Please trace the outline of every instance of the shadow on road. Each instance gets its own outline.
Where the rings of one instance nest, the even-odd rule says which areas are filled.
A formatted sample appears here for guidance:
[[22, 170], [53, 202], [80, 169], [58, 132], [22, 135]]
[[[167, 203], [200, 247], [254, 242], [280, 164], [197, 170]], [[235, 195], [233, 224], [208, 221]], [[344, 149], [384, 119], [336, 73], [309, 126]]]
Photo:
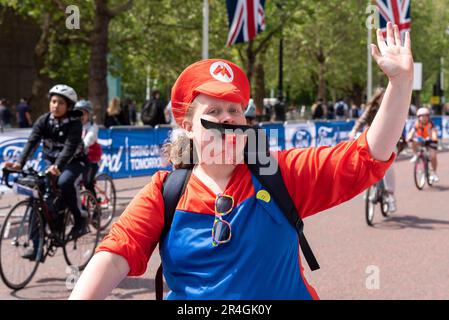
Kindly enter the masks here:
[[449, 186], [439, 185], [435, 185], [429, 189], [427, 190], [432, 191], [436, 191], [440, 192], [441, 191], [445, 191], [449, 190]]
[[62, 278], [44, 278], [35, 282], [42, 284], [34, 285], [29, 285], [24, 288], [19, 290], [12, 291], [10, 295], [15, 298], [21, 300], [48, 300], [46, 299], [55, 300], [64, 300], [69, 297], [70, 293], [66, 286], [66, 279]]
[[384, 229], [398, 229], [411, 228], [424, 230], [445, 229], [449, 229], [449, 220], [443, 220], [424, 218], [419, 217], [411, 215], [406, 215], [404, 216], [395, 216], [388, 218], [381, 222], [374, 225], [375, 228]]
[[[143, 294], [155, 294], [155, 280], [146, 278], [127, 278], [121, 282], [117, 287], [119, 289], [136, 289], [132, 291], [128, 291], [124, 294], [120, 293], [113, 293], [109, 295], [109, 298], [116, 299], [133, 299], [135, 295], [141, 296]], [[164, 281], [164, 296], [169, 289]]]

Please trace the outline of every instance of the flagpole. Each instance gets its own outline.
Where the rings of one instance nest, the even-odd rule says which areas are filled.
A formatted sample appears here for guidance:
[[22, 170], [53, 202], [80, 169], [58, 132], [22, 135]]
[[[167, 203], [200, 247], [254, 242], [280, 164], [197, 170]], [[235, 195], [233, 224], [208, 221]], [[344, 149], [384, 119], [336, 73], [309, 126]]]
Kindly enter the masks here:
[[151, 86], [150, 71], [150, 67], [148, 64], [147, 69], [146, 86], [146, 100], [150, 100], [151, 94]]
[[209, 7], [208, 0], [203, 0], [203, 25], [202, 46], [202, 59], [208, 59], [208, 35], [209, 11]]
[[[368, 30], [367, 37], [367, 45], [368, 43], [367, 50], [367, 102], [371, 99], [372, 93], [372, 61], [371, 48], [370, 44], [372, 43], [372, 32], [371, 28], [374, 24], [374, 23], [369, 27], [366, 29]], [[371, 2], [369, 0], [368, 4], [370, 5]]]

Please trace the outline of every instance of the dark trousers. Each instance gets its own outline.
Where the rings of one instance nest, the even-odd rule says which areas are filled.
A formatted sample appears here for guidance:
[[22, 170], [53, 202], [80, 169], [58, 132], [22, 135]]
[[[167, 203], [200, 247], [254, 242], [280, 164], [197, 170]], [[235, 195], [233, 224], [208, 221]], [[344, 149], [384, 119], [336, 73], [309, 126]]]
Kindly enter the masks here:
[[99, 167], [98, 163], [87, 162], [87, 168], [84, 172], [83, 177], [84, 184], [86, 189], [92, 192], [96, 199], [97, 196], [95, 191], [94, 180], [97, 173], [99, 169]]
[[72, 213], [74, 217], [76, 226], [80, 224], [81, 220], [79, 189], [79, 183], [83, 173], [86, 169], [86, 163], [83, 161], [75, 160], [68, 164], [64, 169], [58, 179], [57, 183], [62, 193], [62, 196], [66, 206]]

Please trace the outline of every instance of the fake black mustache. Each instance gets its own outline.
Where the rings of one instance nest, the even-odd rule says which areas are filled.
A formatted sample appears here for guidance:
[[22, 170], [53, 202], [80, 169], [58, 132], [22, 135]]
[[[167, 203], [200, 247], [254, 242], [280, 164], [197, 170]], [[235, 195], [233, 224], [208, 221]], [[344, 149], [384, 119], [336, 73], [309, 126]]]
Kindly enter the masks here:
[[[221, 123], [212, 122], [201, 118], [201, 122], [202, 126], [206, 129], [214, 129], [219, 131], [223, 135], [230, 132], [226, 132], [226, 130], [232, 130], [232, 134], [245, 134], [246, 129], [247, 130], [253, 130], [255, 129], [251, 126], [245, 125], [236, 125]], [[239, 130], [236, 133], [235, 130]]]

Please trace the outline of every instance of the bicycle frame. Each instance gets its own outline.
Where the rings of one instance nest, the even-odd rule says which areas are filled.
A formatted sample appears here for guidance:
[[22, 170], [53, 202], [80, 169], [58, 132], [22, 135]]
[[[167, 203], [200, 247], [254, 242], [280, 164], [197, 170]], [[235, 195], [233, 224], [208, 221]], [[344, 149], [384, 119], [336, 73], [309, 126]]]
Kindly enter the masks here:
[[[31, 169], [27, 171], [23, 170], [13, 171], [3, 169], [3, 178], [6, 185], [14, 190], [19, 194], [26, 195], [31, 204], [31, 212], [28, 219], [31, 219], [30, 225], [33, 225], [32, 221], [34, 221], [33, 215], [40, 214], [43, 222], [44, 222], [44, 243], [46, 250], [42, 258], [44, 261], [47, 255], [52, 255], [59, 244], [55, 243], [57, 235], [55, 228], [55, 221], [54, 216], [56, 216], [58, 212], [65, 209], [65, 207], [57, 207], [53, 209], [57, 211], [50, 210], [48, 203], [44, 198], [44, 191], [50, 189], [54, 200], [60, 199], [61, 196], [60, 191], [56, 186], [56, 179], [55, 177], [44, 172], [37, 172]], [[39, 181], [37, 189], [31, 189], [17, 183], [13, 185], [9, 184], [9, 173], [16, 173], [20, 174], [24, 177], [28, 176], [37, 177]], [[33, 227], [28, 232], [29, 239], [32, 239], [31, 235]], [[49, 233], [45, 227], [48, 223], [50, 229]], [[55, 203], [61, 205], [63, 203]]]

